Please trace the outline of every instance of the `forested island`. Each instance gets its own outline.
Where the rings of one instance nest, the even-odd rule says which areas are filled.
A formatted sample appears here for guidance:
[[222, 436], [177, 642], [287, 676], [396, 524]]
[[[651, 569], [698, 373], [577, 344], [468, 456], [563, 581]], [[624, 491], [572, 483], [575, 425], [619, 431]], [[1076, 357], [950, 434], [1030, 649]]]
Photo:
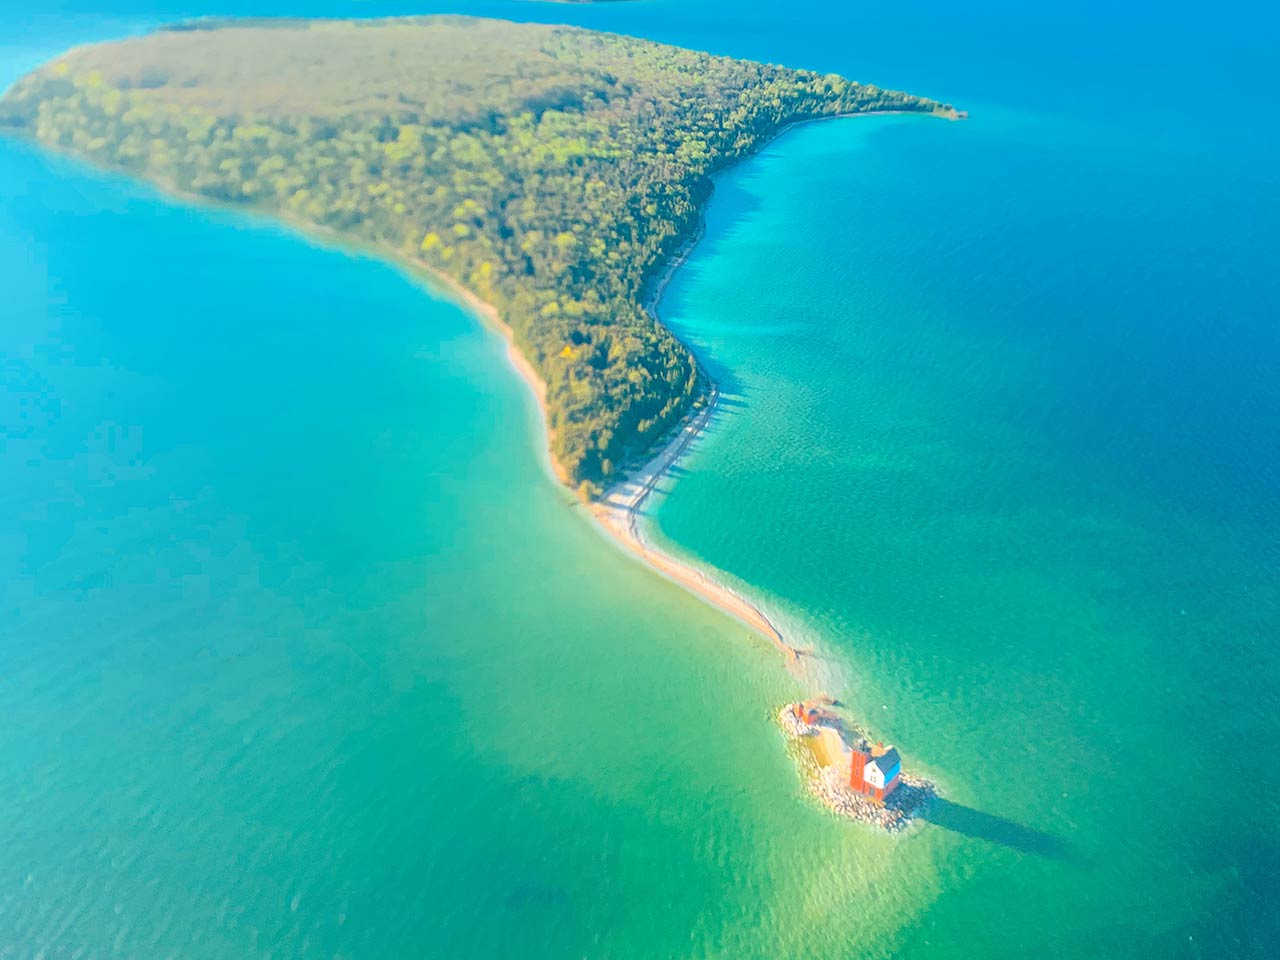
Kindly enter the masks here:
[[567, 478], [588, 496], [646, 450], [687, 412], [705, 387], [695, 358], [643, 306], [644, 289], [665, 261], [695, 233], [715, 170], [755, 150], [790, 123], [825, 116], [887, 110], [956, 115], [946, 104], [827, 75], [723, 57], [576, 28], [441, 16], [367, 21], [213, 20], [183, 24], [142, 37], [73, 50], [20, 80], [0, 100], [0, 126], [109, 167], [140, 174], [169, 189], [264, 210], [420, 261], [496, 307], [520, 349], [544, 381], [552, 449]]

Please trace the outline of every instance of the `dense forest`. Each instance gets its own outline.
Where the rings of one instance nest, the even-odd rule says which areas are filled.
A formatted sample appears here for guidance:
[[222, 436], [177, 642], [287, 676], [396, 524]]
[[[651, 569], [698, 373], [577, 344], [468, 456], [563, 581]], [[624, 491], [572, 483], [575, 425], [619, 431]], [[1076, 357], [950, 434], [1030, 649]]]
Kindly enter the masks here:
[[700, 373], [693, 357], [641, 304], [646, 286], [665, 259], [693, 234], [715, 169], [756, 149], [791, 121], [884, 109], [951, 114], [936, 102], [816, 73], [732, 59], [581, 29], [455, 17], [429, 17], [374, 21], [196, 21], [134, 39], [73, 50], [19, 81], [0, 101], [0, 124], [107, 166], [128, 169], [176, 190], [273, 211], [357, 240], [386, 245], [451, 277], [496, 307], [513, 329], [517, 345], [545, 380], [554, 455], [584, 493], [597, 489], [668, 430], [701, 394]]

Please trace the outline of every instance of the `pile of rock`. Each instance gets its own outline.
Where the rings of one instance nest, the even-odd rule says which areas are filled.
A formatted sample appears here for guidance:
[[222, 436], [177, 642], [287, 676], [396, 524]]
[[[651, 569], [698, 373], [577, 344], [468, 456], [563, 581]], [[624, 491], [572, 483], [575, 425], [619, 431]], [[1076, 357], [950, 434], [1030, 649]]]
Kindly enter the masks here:
[[902, 775], [896, 790], [881, 804], [852, 790], [846, 782], [844, 772], [835, 767], [826, 767], [810, 780], [810, 790], [833, 812], [848, 819], [869, 823], [891, 832], [900, 830], [927, 813], [932, 801], [937, 795], [936, 785], [928, 781]]
[[818, 726], [807, 723], [797, 717], [794, 705], [788, 704], [778, 713], [778, 720], [784, 731], [790, 738], [795, 739], [816, 735], [818, 731]]
[[937, 786], [933, 781], [904, 774], [900, 778], [899, 787], [885, 800], [885, 807], [899, 811], [903, 825], [912, 820], [927, 818], [932, 803], [939, 795]]
[[[932, 802], [938, 795], [936, 785], [930, 781], [904, 774], [900, 775], [898, 786], [882, 804], [850, 788], [847, 779], [850, 772], [837, 766], [820, 767], [807, 749], [803, 758], [809, 790], [834, 813], [845, 818], [871, 824], [891, 832], [900, 830], [927, 814]], [[796, 741], [819, 735], [820, 727], [800, 720], [795, 705], [787, 705], [778, 713], [778, 722], [787, 736]]]

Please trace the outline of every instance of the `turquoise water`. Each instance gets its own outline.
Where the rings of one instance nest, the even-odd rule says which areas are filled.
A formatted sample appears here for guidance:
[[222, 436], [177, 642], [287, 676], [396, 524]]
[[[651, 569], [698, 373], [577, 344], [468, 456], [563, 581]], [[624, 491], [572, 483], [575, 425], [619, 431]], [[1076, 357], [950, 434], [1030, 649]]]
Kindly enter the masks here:
[[[898, 118], [811, 126], [788, 136], [755, 162], [722, 179], [703, 250], [670, 288], [664, 314], [726, 380], [731, 403], [655, 518], [667, 541], [760, 587], [823, 652], [846, 663], [851, 703], [918, 763], [938, 767], [952, 798], [1012, 824], [947, 852], [948, 888], [904, 949], [972, 955], [975, 915], [1000, 921], [981, 935], [982, 950], [1009, 956], [1029, 942], [1066, 956], [1083, 936], [1091, 953], [1246, 955], [1275, 936], [1274, 916], [1259, 898], [1275, 835], [1275, 771], [1258, 757], [1275, 741], [1280, 535], [1276, 498], [1278, 329], [1245, 290], [1234, 290], [1209, 253], [1232, 242], [1133, 198], [1158, 160], [1138, 145], [1102, 170], [1079, 171], [1069, 138], [1097, 136], [1096, 128], [1063, 131], [1054, 157], [987, 166], [993, 138], [1009, 151], [1045, 132], [1024, 115], [991, 115], [965, 128]], [[1059, 191], [1027, 211], [1020, 186], [1050, 173]], [[707, 523], [728, 505], [757, 524]], [[1161, 240], [1134, 257], [1136, 228]], [[1163, 883], [1139, 883], [1158, 864]], [[1106, 191], [1106, 210], [1084, 205]], [[778, 277], [822, 277], [803, 286]], [[1199, 256], [1197, 276], [1180, 273]]]
[[[808, 803], [769, 713], [799, 688], [762, 642], [613, 550], [545, 476], [534, 406], [477, 322], [391, 267], [317, 247], [269, 224], [168, 203], [145, 188], [0, 140], [0, 585], [0, 823], [0, 942], [12, 956], [162, 957], [1272, 956], [1276, 943], [1278, 681], [1280, 216], [1263, 72], [1271, 31], [1259, 11], [1141, 15], [1091, 8], [795, 5], [640, 2], [592, 8], [492, 3], [457, 8], [602, 26], [742, 55], [831, 69], [957, 101], [974, 112], [968, 124], [885, 117], [804, 126], [719, 181], [705, 240], [669, 289], [662, 313], [719, 376], [729, 401], [648, 522], [670, 549], [729, 572], [814, 650], [814, 670], [948, 791], [935, 823], [897, 840], [835, 822]], [[0, 81], [67, 45], [203, 10], [118, 2], [106, 16], [0, 14]], [[374, 14], [420, 6], [289, 3], [274, 12]]]

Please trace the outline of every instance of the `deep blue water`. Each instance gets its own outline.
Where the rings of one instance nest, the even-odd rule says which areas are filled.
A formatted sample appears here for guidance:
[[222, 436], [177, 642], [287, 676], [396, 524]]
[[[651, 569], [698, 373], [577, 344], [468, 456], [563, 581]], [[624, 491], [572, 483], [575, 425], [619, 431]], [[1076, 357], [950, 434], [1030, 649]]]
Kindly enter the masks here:
[[[0, 84], [67, 46], [197, 14], [371, 15], [449, 10], [583, 24], [733, 54], [823, 69], [948, 100], [972, 112], [967, 124], [892, 118], [807, 126], [720, 179], [704, 243], [671, 287], [663, 312], [709, 363], [733, 400], [652, 521], [671, 547], [730, 572], [830, 657], [845, 696], [951, 791], [959, 819], [893, 848], [831, 828], [783, 787], [789, 766], [765, 722], [778, 686], [760, 650], [737, 650], [738, 632], [602, 552], [541, 477], [530, 410], [475, 324], [386, 267], [313, 248], [280, 230], [164, 204], [147, 191], [0, 139], [0, 457], [1, 701], [11, 719], [0, 815], [14, 842], [0, 860], [0, 920], [19, 956], [71, 948], [64, 931], [93, 931], [101, 957], [183, 949], [202, 955], [497, 955], [519, 942], [530, 955], [1271, 956], [1276, 952], [1278, 633], [1280, 614], [1280, 194], [1271, 93], [1277, 13], [1257, 5], [901, 4], [640, 1], [605, 5], [314, 3], [192, 5], [55, 2], [0, 10]], [[678, 721], [680, 705], [705, 695], [739, 732], [726, 760], [712, 761]], [[622, 741], [564, 730], [584, 706], [630, 724]], [[837, 883], [810, 885], [807, 866], [829, 853]], [[155, 898], [175, 908], [154, 930], [137, 919]], [[703, 641], [685, 668], [671, 666], [689, 634]], [[583, 595], [581, 578], [603, 576], [613, 592]], [[454, 782], [474, 784], [470, 805], [453, 802]], [[190, 852], [155, 838], [200, 835]]]

